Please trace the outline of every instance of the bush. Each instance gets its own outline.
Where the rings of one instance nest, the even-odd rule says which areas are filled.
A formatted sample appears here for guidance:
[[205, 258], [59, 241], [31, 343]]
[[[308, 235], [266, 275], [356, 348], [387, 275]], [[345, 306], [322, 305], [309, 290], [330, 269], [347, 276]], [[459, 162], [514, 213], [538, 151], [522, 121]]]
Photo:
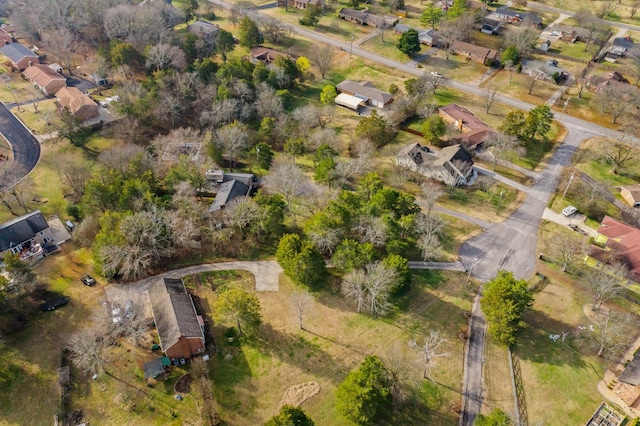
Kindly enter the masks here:
[[214, 20], [217, 18], [216, 14], [212, 11], [201, 14], [201, 17], [206, 20]]

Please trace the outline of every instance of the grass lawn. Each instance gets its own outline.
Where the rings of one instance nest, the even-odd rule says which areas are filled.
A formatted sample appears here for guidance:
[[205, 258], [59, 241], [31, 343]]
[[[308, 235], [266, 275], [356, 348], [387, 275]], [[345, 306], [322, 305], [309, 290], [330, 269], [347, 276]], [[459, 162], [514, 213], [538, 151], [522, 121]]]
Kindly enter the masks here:
[[507, 348], [503, 345], [499, 344], [488, 334], [485, 343], [485, 357], [486, 361], [483, 371], [485, 386], [485, 390], [483, 397], [482, 413], [486, 415], [495, 409], [500, 409], [506, 413], [510, 413], [514, 412], [514, 405], [513, 388], [511, 382]]
[[[564, 41], [560, 39], [554, 42], [553, 42], [549, 51], [553, 53], [564, 55], [573, 58], [581, 60], [588, 61], [593, 57], [593, 53], [591, 49], [585, 50], [586, 43], [580, 42], [572, 43]], [[564, 59], [563, 62], [567, 62]]]
[[512, 188], [501, 183], [495, 183], [485, 192], [475, 186], [467, 187], [458, 187], [448, 192], [449, 193], [439, 199], [439, 204], [443, 206], [487, 221], [493, 223], [501, 222], [518, 208], [526, 195]]
[[619, 169], [617, 174], [612, 173], [613, 164], [604, 156], [603, 151], [607, 146], [612, 144], [614, 141], [610, 139], [600, 137], [596, 137], [584, 141], [572, 161], [573, 165], [586, 173], [597, 181], [610, 187], [613, 193], [619, 193], [616, 187], [638, 183], [640, 179], [636, 161], [632, 161], [623, 169]]
[[[464, 285], [464, 275], [428, 271], [415, 274], [413, 288], [400, 302], [400, 307], [387, 318], [377, 319], [358, 314], [338, 295], [328, 291], [315, 294], [316, 303], [304, 320], [305, 331], [299, 330], [294, 315], [287, 315], [290, 295], [295, 287], [285, 278], [281, 279], [279, 292], [257, 294], [262, 305], [264, 322], [258, 340], [244, 343], [239, 346], [222, 338], [223, 327], [215, 327], [214, 332], [218, 345], [218, 352], [211, 365], [214, 392], [220, 413], [227, 423], [237, 425], [251, 425], [260, 424], [277, 412], [279, 402], [288, 386], [315, 380], [321, 387], [320, 394], [303, 403], [302, 407], [317, 424], [346, 425], [352, 424], [336, 413], [334, 391], [347, 373], [358, 366], [366, 354], [378, 354], [389, 364], [401, 366], [411, 385], [419, 395], [419, 405], [410, 411], [396, 414], [396, 420], [402, 424], [411, 421], [435, 425], [455, 425], [458, 421], [449, 410], [460, 405], [459, 387], [461, 382], [463, 342], [456, 336], [466, 329], [466, 317], [462, 314], [470, 309], [472, 295]], [[434, 372], [435, 384], [425, 384], [416, 354], [409, 350], [408, 341], [415, 339], [419, 341], [433, 327], [442, 330], [449, 339], [446, 349], [452, 356], [439, 360]], [[215, 300], [215, 293], [203, 285], [197, 292], [211, 307]], [[253, 283], [228, 283], [227, 286], [239, 286], [249, 290]], [[229, 360], [224, 359], [229, 353], [233, 357]]]
[[55, 99], [48, 99], [37, 103], [37, 113], [34, 104], [30, 104], [12, 108], [12, 112], [34, 133], [39, 134], [54, 132], [60, 123], [57, 111], [58, 111]]
[[500, 70], [487, 79], [482, 83], [482, 87], [499, 88], [499, 92], [512, 97], [526, 101], [535, 105], [544, 104], [560, 87], [553, 82], [537, 80], [535, 83], [530, 95], [528, 84], [529, 76], [525, 74], [519, 74], [514, 71], [510, 78], [509, 71], [505, 70]]
[[590, 324], [581, 311], [586, 299], [570, 285], [558, 282], [552, 279], [542, 292], [536, 294], [534, 306], [525, 316], [527, 327], [520, 335], [515, 352], [519, 359], [522, 373], [529, 421], [533, 424], [557, 425], [580, 424], [587, 420], [603, 399], [596, 388], [605, 367], [598, 358], [581, 354], [574, 349], [571, 336], [564, 344], [559, 340], [555, 343], [549, 339], [549, 334], [574, 333], [579, 326], [584, 326]]

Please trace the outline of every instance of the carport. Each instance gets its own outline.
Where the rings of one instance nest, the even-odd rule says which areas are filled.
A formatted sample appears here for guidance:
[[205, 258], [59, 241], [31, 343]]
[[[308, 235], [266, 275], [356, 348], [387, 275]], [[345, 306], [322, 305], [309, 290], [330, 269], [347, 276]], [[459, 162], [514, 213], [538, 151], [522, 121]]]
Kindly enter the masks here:
[[335, 99], [336, 104], [347, 108], [357, 112], [359, 107], [364, 105], [367, 99], [361, 97], [349, 95], [345, 93], [340, 93]]

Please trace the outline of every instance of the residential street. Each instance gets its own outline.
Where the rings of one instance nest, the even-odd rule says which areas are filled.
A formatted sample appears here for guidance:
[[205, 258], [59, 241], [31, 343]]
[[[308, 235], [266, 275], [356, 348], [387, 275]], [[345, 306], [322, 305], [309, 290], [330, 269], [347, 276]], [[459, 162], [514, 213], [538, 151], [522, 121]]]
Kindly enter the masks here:
[[14, 158], [7, 172], [3, 173], [0, 180], [0, 191], [13, 186], [26, 176], [37, 164], [39, 160], [41, 148], [37, 140], [7, 108], [5, 105], [0, 102], [0, 131], [11, 145]]

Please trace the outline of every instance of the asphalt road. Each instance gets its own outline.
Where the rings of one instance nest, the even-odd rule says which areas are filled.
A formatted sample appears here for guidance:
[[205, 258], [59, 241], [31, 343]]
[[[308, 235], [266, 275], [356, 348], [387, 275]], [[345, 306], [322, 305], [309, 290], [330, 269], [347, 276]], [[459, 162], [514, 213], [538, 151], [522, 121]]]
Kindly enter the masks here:
[[41, 149], [38, 141], [18, 120], [6, 107], [4, 104], [0, 103], [0, 131], [9, 142], [12, 148], [14, 158], [8, 170], [0, 175], [0, 191], [12, 187], [32, 171], [39, 161]]

